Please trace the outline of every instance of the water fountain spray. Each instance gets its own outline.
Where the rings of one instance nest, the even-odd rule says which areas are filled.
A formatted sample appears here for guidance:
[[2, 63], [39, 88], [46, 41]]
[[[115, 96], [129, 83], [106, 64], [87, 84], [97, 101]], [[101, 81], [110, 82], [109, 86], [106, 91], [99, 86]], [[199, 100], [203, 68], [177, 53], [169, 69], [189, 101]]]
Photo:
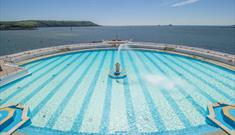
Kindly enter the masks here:
[[120, 45], [119, 45], [118, 49], [118, 53], [116, 54], [118, 54], [116, 58], [115, 70], [114, 68], [114, 70], [110, 72], [109, 77], [113, 78], [114, 79], [122, 79], [126, 77], [127, 76], [125, 71], [120, 69], [122, 68], [121, 67], [120, 62], [118, 62], [120, 58], [120, 53], [121, 51], [124, 47], [127, 48], [127, 44], [122, 44]]

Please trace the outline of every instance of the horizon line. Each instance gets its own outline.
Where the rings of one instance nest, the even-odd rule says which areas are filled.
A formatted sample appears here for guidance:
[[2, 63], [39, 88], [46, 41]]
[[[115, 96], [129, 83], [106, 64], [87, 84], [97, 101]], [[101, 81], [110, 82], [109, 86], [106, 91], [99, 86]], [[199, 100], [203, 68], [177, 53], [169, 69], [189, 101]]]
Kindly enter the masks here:
[[[174, 24], [170, 23], [166, 24], [122, 24], [124, 25], [120, 24], [122, 25], [114, 24], [115, 25], [109, 24], [104, 25], [102, 24], [97, 24], [96, 22], [92, 21], [89, 22], [92, 22], [100, 26], [170, 26], [168, 25], [177, 26], [234, 26], [235, 24], [235, 23], [233, 24]], [[55, 19], [30, 19], [14, 20], [1, 20], [0, 18], [0, 22], [9, 22], [7, 21], [11, 22], [24, 21], [88, 21], [90, 20], [82, 20], [70, 19], [72, 20], [68, 19], [57, 19], [59, 20]]]

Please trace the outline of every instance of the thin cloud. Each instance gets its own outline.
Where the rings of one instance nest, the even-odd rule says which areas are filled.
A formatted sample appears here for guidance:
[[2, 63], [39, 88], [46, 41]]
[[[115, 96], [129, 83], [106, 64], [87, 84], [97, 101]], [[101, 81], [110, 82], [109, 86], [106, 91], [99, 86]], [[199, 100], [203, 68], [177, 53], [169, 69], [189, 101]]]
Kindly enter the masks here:
[[167, 6], [171, 5], [180, 1], [181, 0], [161, 0], [161, 5], [166, 6]]
[[194, 3], [198, 2], [200, 0], [184, 0], [184, 1], [176, 3], [170, 6], [175, 7], [182, 6]]

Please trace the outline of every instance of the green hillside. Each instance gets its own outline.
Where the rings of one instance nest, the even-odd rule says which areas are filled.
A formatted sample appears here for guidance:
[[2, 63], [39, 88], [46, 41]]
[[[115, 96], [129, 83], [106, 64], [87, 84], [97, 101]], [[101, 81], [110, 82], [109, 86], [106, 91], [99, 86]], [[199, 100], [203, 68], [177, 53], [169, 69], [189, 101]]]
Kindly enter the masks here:
[[90, 21], [63, 21], [45, 20], [27, 20], [25, 21], [0, 21], [0, 30], [12, 30], [29, 29], [35, 29], [39, 27], [83, 27], [96, 26], [100, 26]]

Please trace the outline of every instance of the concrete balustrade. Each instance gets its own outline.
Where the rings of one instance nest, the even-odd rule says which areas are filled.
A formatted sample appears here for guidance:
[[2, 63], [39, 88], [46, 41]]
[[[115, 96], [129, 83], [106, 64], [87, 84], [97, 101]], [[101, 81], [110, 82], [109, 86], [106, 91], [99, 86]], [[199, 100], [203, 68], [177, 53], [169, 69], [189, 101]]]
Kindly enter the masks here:
[[110, 48], [117, 48], [121, 44], [127, 44], [132, 48], [152, 49], [153, 50], [167, 51], [172, 53], [185, 54], [196, 57], [195, 56], [201, 57], [203, 61], [203, 59], [207, 59], [223, 63], [229, 65], [233, 67], [235, 66], [235, 55], [204, 49], [192, 47], [178, 45], [174, 45], [157, 43], [139, 42], [123, 41], [102, 41], [104, 42], [92, 43], [83, 43], [67, 45], [57, 46], [50, 47], [27, 51], [9, 55], [3, 56], [0, 57], [0, 61], [4, 61], [16, 63], [21, 63], [28, 60], [33, 59], [40, 57], [46, 57], [70, 52], [90, 49], [95, 50], [93, 49]]

